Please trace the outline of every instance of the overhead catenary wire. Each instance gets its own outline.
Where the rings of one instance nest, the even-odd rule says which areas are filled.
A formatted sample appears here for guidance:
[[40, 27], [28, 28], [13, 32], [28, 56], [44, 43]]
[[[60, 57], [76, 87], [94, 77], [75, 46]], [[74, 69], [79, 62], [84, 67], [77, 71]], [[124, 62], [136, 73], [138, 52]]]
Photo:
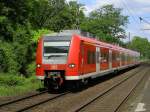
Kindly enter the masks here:
[[141, 23], [141, 21], [142, 21], [150, 25], [150, 22], [149, 22], [141, 17], [139, 17]]
[[[141, 26], [140, 22], [139, 22], [139, 16], [137, 16], [136, 11], [135, 11], [129, 7], [129, 5], [126, 4], [126, 0], [121, 0], [121, 3], [122, 3], [123, 7], [125, 7], [127, 9], [128, 13], [131, 15], [131, 18], [132, 18], [133, 22], [135, 23], [135, 25], [136, 26], [135, 29], [136, 29], [141, 32], [144, 36], [146, 36], [145, 32], [140, 29], [139, 26]], [[136, 15], [134, 16], [134, 15]], [[135, 17], [136, 16], [136, 17]]]
[[[143, 30], [140, 28], [139, 27], [139, 32], [140, 30], [145, 37], [146, 37], [147, 34], [143, 31], [145, 30]], [[140, 17], [136, 14], [137, 12], [133, 9], [132, 9], [137, 18], [139, 18]], [[146, 23], [150, 25], [150, 23], [148, 21], [144, 20]], [[140, 23], [138, 22], [141, 27], [143, 27], [141, 23], [141, 20]], [[140, 19], [138, 19], [138, 20], [139, 20]]]

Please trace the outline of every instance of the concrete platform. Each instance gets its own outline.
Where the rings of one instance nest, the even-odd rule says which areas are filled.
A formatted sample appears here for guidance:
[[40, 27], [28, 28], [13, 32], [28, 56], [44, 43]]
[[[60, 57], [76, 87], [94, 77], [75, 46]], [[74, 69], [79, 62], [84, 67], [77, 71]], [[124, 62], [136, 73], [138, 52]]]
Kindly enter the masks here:
[[144, 86], [144, 88], [141, 95], [140, 96], [140, 100], [136, 103], [136, 107], [134, 111], [135, 112], [150, 112], [150, 77], [149, 77]]

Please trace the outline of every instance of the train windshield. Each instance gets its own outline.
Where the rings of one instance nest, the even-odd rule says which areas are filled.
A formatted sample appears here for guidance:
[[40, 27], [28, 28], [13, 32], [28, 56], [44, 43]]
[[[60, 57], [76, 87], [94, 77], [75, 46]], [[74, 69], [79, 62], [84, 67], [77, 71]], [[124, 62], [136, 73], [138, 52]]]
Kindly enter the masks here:
[[59, 42], [44, 42], [43, 56], [44, 60], [45, 63], [49, 63], [60, 64], [66, 63], [67, 57], [69, 50], [69, 48], [70, 42], [66, 41], [62, 42], [63, 41]]

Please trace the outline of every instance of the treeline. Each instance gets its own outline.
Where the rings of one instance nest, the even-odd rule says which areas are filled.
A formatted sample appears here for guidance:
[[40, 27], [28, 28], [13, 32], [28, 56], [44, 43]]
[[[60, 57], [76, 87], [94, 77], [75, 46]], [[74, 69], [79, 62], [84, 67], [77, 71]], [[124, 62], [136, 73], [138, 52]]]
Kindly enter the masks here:
[[43, 33], [59, 32], [60, 30], [71, 29], [76, 29], [78, 28], [82, 30], [87, 31], [100, 38], [100, 40], [119, 44], [125, 46], [123, 42], [118, 39], [118, 34], [124, 34], [125, 32], [124, 28], [128, 22], [128, 17], [121, 14], [122, 9], [116, 8], [112, 5], [108, 5], [101, 7], [98, 9], [93, 11], [88, 15], [84, 15], [84, 4], [80, 4], [74, 1], [69, 2], [69, 3], [64, 0], [1, 0], [0, 5], [0, 72], [7, 72], [15, 74], [22, 74], [26, 76], [34, 74], [35, 64], [35, 58], [36, 42], [39, 36]]
[[133, 50], [140, 52], [141, 56], [141, 59], [150, 59], [150, 43], [147, 38], [143, 38], [139, 36], [134, 36], [134, 37], [130, 43], [129, 41], [126, 45], [127, 47]]

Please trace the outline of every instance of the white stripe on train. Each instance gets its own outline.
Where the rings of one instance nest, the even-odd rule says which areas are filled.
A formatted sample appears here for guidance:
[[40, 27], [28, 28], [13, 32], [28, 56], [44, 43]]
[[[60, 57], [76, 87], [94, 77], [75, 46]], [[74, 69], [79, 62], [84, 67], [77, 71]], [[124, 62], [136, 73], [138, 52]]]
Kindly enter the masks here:
[[102, 71], [98, 72], [95, 72], [81, 75], [75, 76], [65, 76], [65, 79], [68, 80], [78, 80], [90, 77], [94, 78], [105, 75], [106, 74], [114, 72], [116, 70], [120, 70], [133, 66], [138, 65], [136, 64], [130, 64], [132, 65], [128, 65], [116, 68]]
[[[137, 64], [133, 64], [120, 67], [112, 69], [106, 70], [103, 71], [90, 73], [76, 76], [65, 76], [65, 79], [68, 80], [78, 80], [90, 77], [94, 78], [105, 75], [106, 74], [114, 72], [116, 70], [121, 70], [135, 65], [139, 64], [138, 62]], [[45, 76], [37, 76], [38, 79], [43, 80], [44, 80]]]

